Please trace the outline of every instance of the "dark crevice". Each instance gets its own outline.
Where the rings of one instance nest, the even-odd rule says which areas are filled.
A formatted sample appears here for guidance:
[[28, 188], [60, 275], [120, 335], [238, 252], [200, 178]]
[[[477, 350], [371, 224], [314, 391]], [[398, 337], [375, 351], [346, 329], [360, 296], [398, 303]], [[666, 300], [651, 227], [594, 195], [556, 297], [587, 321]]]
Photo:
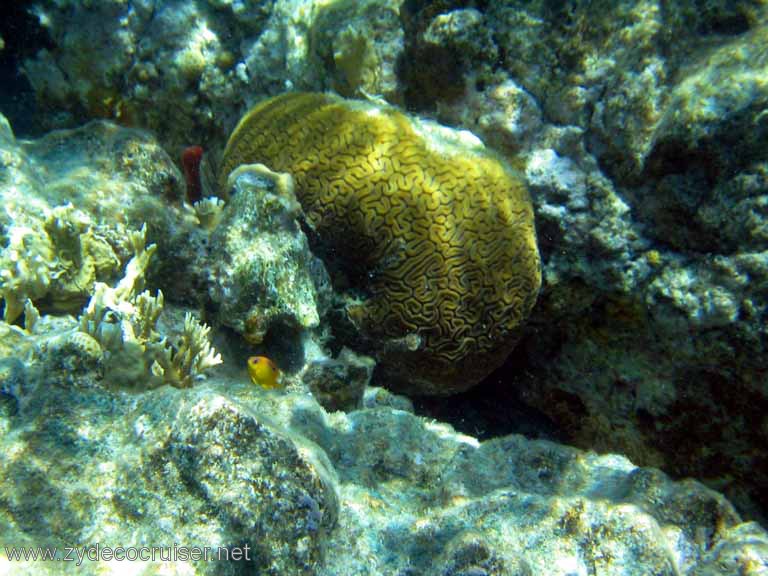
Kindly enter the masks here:
[[483, 13], [487, 8], [487, 2], [467, 0], [406, 0], [400, 10], [400, 17], [405, 35], [405, 47], [397, 63], [397, 74], [407, 109], [419, 112], [433, 112], [438, 101], [447, 102], [455, 101], [464, 95], [467, 70], [466, 58], [456, 47], [449, 45], [438, 46], [426, 43], [422, 39], [423, 33], [436, 16], [459, 9], [474, 8]]
[[3, 2], [0, 6], [0, 34], [6, 47], [0, 52], [0, 111], [7, 117], [17, 136], [32, 137], [42, 134], [42, 130], [35, 122], [36, 99], [31, 86], [21, 69], [24, 60], [33, 57], [39, 50], [53, 48], [53, 43], [48, 33], [40, 24], [38, 18], [31, 13], [32, 1]]
[[417, 414], [451, 424], [457, 431], [470, 435], [482, 440], [513, 434], [520, 434], [529, 438], [542, 439], [560, 442], [567, 442], [568, 434], [542, 412], [526, 403], [519, 393], [521, 387], [517, 384], [523, 379], [533, 377], [525, 369], [526, 359], [523, 345], [518, 345], [504, 364], [492, 373], [476, 386], [465, 392], [447, 397], [418, 397], [413, 399]]

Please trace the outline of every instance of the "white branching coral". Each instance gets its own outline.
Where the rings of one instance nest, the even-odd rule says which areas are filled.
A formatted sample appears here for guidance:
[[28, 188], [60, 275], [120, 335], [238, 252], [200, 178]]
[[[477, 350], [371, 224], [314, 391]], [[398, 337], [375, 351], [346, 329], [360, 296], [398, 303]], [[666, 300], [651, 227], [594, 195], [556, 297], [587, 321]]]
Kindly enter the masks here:
[[35, 327], [40, 317], [40, 313], [39, 312], [30, 299], [26, 299], [24, 306], [24, 330], [30, 334], [34, 333]]
[[199, 225], [208, 230], [214, 229], [222, 219], [225, 202], [217, 197], [207, 197], [196, 202], [193, 206]]
[[186, 313], [184, 319], [184, 324], [181, 336], [181, 346], [175, 351], [166, 346], [154, 349], [159, 353], [151, 367], [153, 374], [165, 382], [180, 387], [188, 387], [192, 385], [195, 376], [222, 362], [221, 356], [213, 348], [208, 339], [210, 327], [199, 323], [192, 314]]
[[210, 328], [200, 323], [189, 313], [185, 316], [183, 329], [175, 347], [158, 331], [157, 324], [164, 307], [164, 297], [160, 290], [154, 297], [148, 291], [138, 292], [143, 288], [145, 271], [157, 246], [145, 244], [146, 226], [139, 232], [132, 232], [129, 239], [135, 255], [127, 265], [125, 275], [115, 288], [97, 282], [91, 300], [79, 320], [80, 331], [96, 339], [104, 350], [105, 379], [118, 386], [151, 387], [166, 383], [178, 387], [188, 387], [205, 371], [222, 362], [221, 357], [213, 348], [208, 339]]
[[135, 298], [143, 287], [144, 283], [145, 273], [152, 255], [155, 253], [157, 246], [154, 244], [146, 247], [146, 223], [140, 231], [131, 231], [128, 235], [130, 244], [133, 250], [134, 256], [129, 262], [126, 267], [125, 274], [116, 287], [115, 292], [116, 299], [123, 300], [129, 300]]

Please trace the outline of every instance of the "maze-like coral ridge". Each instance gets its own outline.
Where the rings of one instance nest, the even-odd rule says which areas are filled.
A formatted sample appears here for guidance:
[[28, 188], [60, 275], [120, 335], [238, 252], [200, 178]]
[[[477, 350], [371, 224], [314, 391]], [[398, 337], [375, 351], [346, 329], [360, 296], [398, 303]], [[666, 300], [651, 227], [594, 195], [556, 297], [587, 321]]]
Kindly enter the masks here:
[[540, 266], [530, 201], [524, 185], [501, 162], [483, 152], [450, 144], [439, 148], [425, 138], [406, 115], [392, 108], [345, 100], [324, 94], [290, 93], [269, 100], [255, 107], [239, 122], [227, 145], [221, 171], [223, 180], [237, 165], [259, 162], [294, 175], [297, 195], [312, 226], [350, 272], [371, 279], [366, 287], [370, 295], [356, 316], [366, 335], [381, 343], [414, 334], [421, 338], [420, 349], [387, 358], [386, 352], [379, 354], [379, 361], [410, 382], [409, 390], [427, 393], [447, 393], [470, 387], [500, 363], [513, 347], [520, 327], [534, 303], [540, 284]]

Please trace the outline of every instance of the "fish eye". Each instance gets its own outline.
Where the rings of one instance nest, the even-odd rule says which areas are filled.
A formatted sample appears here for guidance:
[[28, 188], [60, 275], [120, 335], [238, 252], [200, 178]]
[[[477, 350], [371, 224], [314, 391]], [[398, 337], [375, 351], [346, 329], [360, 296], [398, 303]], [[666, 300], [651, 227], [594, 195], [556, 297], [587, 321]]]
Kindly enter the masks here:
[[113, 324], [117, 323], [121, 320], [121, 316], [119, 312], [110, 308], [108, 308], [105, 312], [103, 316], [103, 321], [107, 323]]

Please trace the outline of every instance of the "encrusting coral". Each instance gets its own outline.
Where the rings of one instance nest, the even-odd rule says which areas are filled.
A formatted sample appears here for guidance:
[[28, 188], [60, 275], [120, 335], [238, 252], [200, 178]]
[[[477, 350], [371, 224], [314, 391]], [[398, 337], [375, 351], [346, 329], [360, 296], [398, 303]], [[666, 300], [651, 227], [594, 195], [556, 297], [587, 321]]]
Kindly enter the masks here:
[[183, 327], [176, 346], [172, 347], [167, 338], [158, 332], [157, 323], [163, 309], [164, 299], [162, 292], [152, 297], [148, 291], [142, 291], [145, 271], [156, 248], [154, 244], [145, 246], [145, 226], [141, 231], [131, 233], [129, 238], [135, 255], [127, 265], [125, 275], [115, 288], [96, 282], [94, 293], [86, 309], [79, 319], [79, 333], [92, 337], [100, 346], [104, 354], [105, 380], [112, 385], [151, 387], [166, 383], [182, 388], [191, 386], [196, 378], [206, 370], [222, 362], [221, 357], [212, 347], [208, 339], [210, 327], [199, 323], [190, 313], [185, 314]]
[[13, 226], [8, 232], [9, 243], [0, 256], [0, 295], [4, 302], [3, 320], [11, 324], [22, 314], [24, 302], [28, 299], [37, 299], [46, 294], [50, 285], [50, 274], [49, 265], [52, 249], [49, 242], [37, 232], [27, 226]]
[[25, 301], [29, 299], [33, 301], [45, 298], [47, 307], [56, 311], [72, 312], [78, 309], [85, 303], [96, 280], [110, 279], [120, 267], [120, 261], [110, 244], [95, 231], [88, 216], [69, 203], [52, 209], [44, 221], [41, 230], [25, 224], [11, 226], [8, 232], [8, 245], [0, 254], [0, 296], [4, 301], [4, 320], [9, 323], [14, 322], [24, 310]]
[[491, 154], [470, 134], [413, 119], [391, 107], [341, 99], [327, 94], [291, 93], [265, 101], [250, 111], [233, 131], [225, 151], [220, 172], [222, 190], [230, 172], [240, 165], [259, 162], [294, 176], [297, 197], [311, 226], [363, 300], [347, 307], [348, 316], [371, 345], [391, 385], [416, 393], [447, 394], [471, 387], [502, 362], [516, 343], [521, 327], [537, 297], [541, 276], [531, 203], [523, 181]]

